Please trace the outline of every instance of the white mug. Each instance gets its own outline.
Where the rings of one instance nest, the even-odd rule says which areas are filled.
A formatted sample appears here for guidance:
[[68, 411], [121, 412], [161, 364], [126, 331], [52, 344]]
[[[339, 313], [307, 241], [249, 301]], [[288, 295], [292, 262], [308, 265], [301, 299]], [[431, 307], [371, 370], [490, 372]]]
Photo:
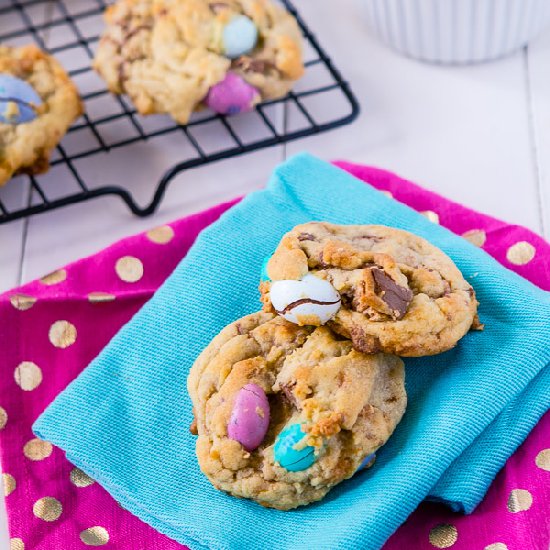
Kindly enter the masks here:
[[394, 49], [405, 55], [428, 62], [465, 64], [495, 59], [512, 53], [525, 45], [550, 23], [550, 0], [357, 0], [361, 5], [369, 26], [380, 39]]

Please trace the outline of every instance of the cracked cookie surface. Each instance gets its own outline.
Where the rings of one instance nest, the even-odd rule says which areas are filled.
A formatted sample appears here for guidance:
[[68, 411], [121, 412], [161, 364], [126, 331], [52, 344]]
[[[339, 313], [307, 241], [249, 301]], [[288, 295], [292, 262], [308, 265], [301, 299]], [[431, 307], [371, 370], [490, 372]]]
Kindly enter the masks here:
[[[355, 348], [366, 353], [383, 352], [412, 357], [437, 354], [452, 348], [471, 328], [479, 328], [475, 292], [449, 257], [426, 240], [403, 230], [378, 225], [355, 225], [343, 226], [320, 222], [310, 222], [296, 227], [284, 236], [267, 265], [267, 274], [272, 281], [301, 279], [308, 273], [329, 281], [341, 296], [341, 307], [329, 324], [333, 330], [352, 340]], [[270, 297], [271, 281], [263, 281], [260, 286], [265, 311], [274, 312]]]
[[61, 65], [52, 57], [33, 45], [19, 47], [0, 46], [0, 74], [6, 74], [17, 78], [29, 84], [39, 96], [43, 103], [33, 107], [37, 117], [29, 122], [14, 124], [0, 123], [0, 185], [4, 184], [11, 178], [19, 173], [38, 174], [48, 170], [51, 150], [60, 142], [71, 124], [83, 111], [78, 91]]
[[[107, 27], [101, 38], [94, 65], [113, 93], [128, 94], [141, 114], [168, 113], [179, 123], [186, 124], [192, 112], [202, 107], [210, 88], [223, 80], [230, 70], [258, 90], [261, 100], [274, 99], [284, 96], [303, 73], [300, 30], [294, 18], [280, 6], [268, 0], [229, 0], [218, 2], [203, 0], [119, 0], [105, 11]], [[224, 27], [234, 16], [245, 15], [253, 21], [259, 32], [258, 44], [250, 53], [231, 59], [223, 55], [221, 40]]]
[[[188, 380], [188, 390], [194, 406], [195, 430], [198, 434], [196, 450], [200, 467], [215, 487], [239, 497], [249, 498], [264, 506], [285, 510], [319, 500], [335, 485], [354, 474], [364, 458], [385, 444], [403, 415], [406, 405], [403, 363], [399, 358], [382, 354], [366, 355], [353, 349], [350, 341], [339, 337], [327, 327], [298, 326], [272, 314], [259, 312], [243, 318], [227, 326], [208, 346], [193, 365]], [[253, 383], [264, 390], [269, 402], [270, 420], [266, 435], [259, 447], [249, 452], [239, 442], [229, 438], [227, 429], [236, 396], [241, 388]], [[287, 425], [302, 424], [308, 446], [314, 447], [315, 461], [311, 466], [301, 471], [287, 471], [274, 458], [274, 442]]]

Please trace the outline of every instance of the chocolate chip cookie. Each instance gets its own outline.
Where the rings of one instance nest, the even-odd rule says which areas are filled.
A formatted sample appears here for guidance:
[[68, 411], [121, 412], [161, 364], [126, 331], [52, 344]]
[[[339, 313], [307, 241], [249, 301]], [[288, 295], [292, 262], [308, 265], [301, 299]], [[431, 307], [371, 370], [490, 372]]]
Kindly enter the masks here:
[[327, 327], [299, 326], [273, 314], [258, 312], [228, 325], [208, 346], [193, 365], [188, 380], [188, 390], [194, 406], [195, 422], [192, 430], [198, 435], [196, 450], [200, 467], [215, 487], [236, 496], [251, 499], [266, 507], [288, 510], [323, 498], [333, 486], [350, 477], [365, 463], [372, 464], [372, 454], [387, 441], [404, 413], [406, 405], [403, 363], [399, 358], [383, 354], [367, 355], [353, 349], [351, 342], [337, 335]]
[[[265, 311], [286, 314], [296, 306], [311, 308], [308, 289], [296, 302], [280, 291], [288, 289], [288, 281], [306, 281], [305, 277], [312, 276], [331, 284], [340, 297], [340, 302], [328, 323], [334, 331], [352, 340], [355, 348], [366, 353], [383, 352], [412, 357], [437, 354], [452, 348], [472, 328], [480, 328], [477, 316], [477, 300], [473, 289], [450, 258], [426, 240], [405, 231], [383, 226], [356, 225], [342, 226], [319, 222], [314, 222], [298, 226], [285, 235], [267, 265], [268, 280], [261, 283], [260, 288]], [[285, 306], [284, 310], [278, 309], [275, 298]], [[329, 303], [320, 302], [326, 308]]]
[[280, 6], [268, 0], [229, 0], [218, 2], [203, 0], [119, 0], [104, 13], [107, 27], [101, 39], [94, 63], [96, 69], [105, 80], [110, 90], [117, 94], [127, 93], [141, 114], [168, 113], [179, 123], [186, 124], [192, 112], [206, 105], [219, 112], [230, 114], [250, 110], [256, 102], [283, 97], [303, 72], [300, 31], [294, 18]]
[[0, 185], [4, 184], [13, 176], [20, 173], [36, 174], [48, 171], [50, 152], [60, 141], [73, 121], [81, 114], [83, 110], [77, 89], [59, 63], [34, 45], [20, 47], [0, 46]]

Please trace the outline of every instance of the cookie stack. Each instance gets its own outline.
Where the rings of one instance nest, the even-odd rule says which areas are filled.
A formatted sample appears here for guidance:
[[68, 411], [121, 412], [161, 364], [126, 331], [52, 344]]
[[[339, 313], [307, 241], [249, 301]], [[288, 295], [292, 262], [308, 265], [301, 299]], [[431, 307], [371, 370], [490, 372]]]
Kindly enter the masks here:
[[383, 226], [343, 226], [314, 222], [298, 226], [285, 235], [265, 266], [260, 287], [263, 311], [243, 318], [226, 327], [201, 354], [190, 371], [188, 386], [196, 417], [191, 430], [197, 435], [197, 455], [200, 467], [215, 487], [234, 495], [254, 500], [263, 506], [286, 510], [320, 500], [338, 483], [373, 464], [376, 451], [387, 442], [404, 413], [406, 405], [403, 361], [397, 356], [414, 357], [433, 355], [451, 349], [471, 328], [480, 329], [475, 292], [448, 256], [425, 240], [408, 232]]

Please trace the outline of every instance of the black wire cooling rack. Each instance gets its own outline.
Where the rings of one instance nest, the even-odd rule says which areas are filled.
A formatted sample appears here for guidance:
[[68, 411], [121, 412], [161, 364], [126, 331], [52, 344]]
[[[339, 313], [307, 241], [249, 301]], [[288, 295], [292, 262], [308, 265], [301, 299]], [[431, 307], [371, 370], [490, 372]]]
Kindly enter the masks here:
[[[177, 174], [185, 170], [323, 132], [351, 122], [358, 116], [359, 106], [350, 88], [289, 0], [280, 0], [296, 18], [304, 35], [306, 46], [306, 74], [293, 91], [284, 98], [259, 104], [252, 114], [227, 117], [206, 111], [195, 115], [187, 125], [182, 126], [161, 115], [153, 115], [146, 119], [138, 114], [126, 98], [110, 94], [96, 76], [91, 65], [101, 29], [101, 17], [110, 0], [0, 0], [0, 43], [20, 45], [34, 41], [43, 49], [58, 58], [78, 85], [86, 108], [86, 113], [72, 126], [52, 158], [51, 171], [60, 166], [64, 171], [54, 182], [46, 176], [20, 176], [16, 179], [29, 180], [32, 191], [25, 205], [10, 205], [4, 195], [10, 185], [21, 185], [16, 181], [11, 181], [0, 192], [0, 224], [105, 195], [119, 196], [136, 216], [152, 215], [160, 204], [168, 185]], [[86, 175], [81, 163], [93, 159], [93, 163], [111, 165], [113, 152], [166, 135], [177, 136], [186, 140], [181, 149], [187, 152], [161, 176], [145, 206], [140, 206], [134, 197], [131, 182], [124, 186], [107, 185]], [[301, 125], [288, 125], [288, 112], [294, 112], [301, 118]], [[212, 141], [219, 141], [220, 132], [224, 134], [223, 146], [212, 147]], [[106, 130], [116, 125], [124, 129], [114, 132]], [[140, 149], [135, 155], [143, 156], [148, 150]], [[93, 107], [102, 99], [104, 105], [99, 109]], [[238, 120], [247, 115], [245, 126]], [[151, 125], [150, 120], [156, 118], [157, 123]]]

